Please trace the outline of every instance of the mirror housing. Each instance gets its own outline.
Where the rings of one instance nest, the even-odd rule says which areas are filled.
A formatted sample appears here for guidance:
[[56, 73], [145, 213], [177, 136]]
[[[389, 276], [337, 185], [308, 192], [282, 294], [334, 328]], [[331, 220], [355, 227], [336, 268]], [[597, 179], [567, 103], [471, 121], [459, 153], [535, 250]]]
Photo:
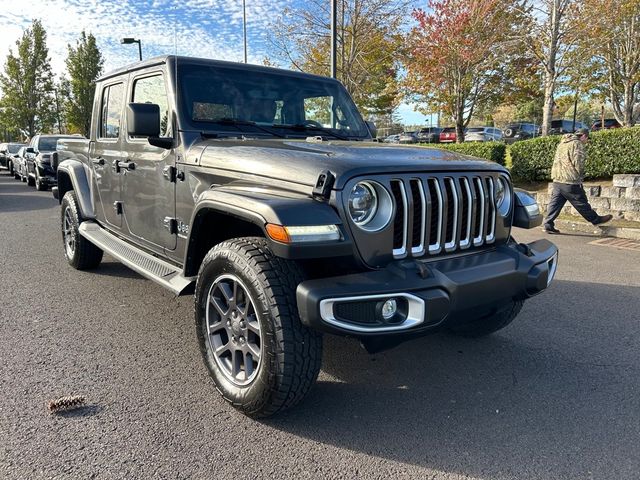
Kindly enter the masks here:
[[534, 228], [541, 225], [543, 220], [543, 216], [535, 198], [526, 191], [519, 189], [514, 189], [515, 209], [513, 219], [513, 226], [526, 229]]
[[374, 123], [375, 122], [370, 121], [366, 121], [367, 126], [371, 134], [374, 139], [377, 138], [377, 128]]
[[34, 148], [32, 147], [27, 147], [26, 146], [25, 153], [30, 154], [34, 154], [36, 153]]
[[127, 107], [127, 132], [129, 136], [138, 137], [160, 137], [160, 108], [158, 104], [144, 103], [129, 103]]

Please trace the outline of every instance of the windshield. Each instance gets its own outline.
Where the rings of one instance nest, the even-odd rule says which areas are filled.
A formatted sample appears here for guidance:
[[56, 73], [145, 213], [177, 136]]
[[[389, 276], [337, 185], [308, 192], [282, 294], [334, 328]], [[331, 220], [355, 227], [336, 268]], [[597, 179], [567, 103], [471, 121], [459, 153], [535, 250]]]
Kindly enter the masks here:
[[467, 133], [481, 133], [485, 131], [485, 128], [481, 127], [473, 127], [467, 129]]
[[80, 137], [58, 136], [53, 137], [42, 137], [39, 139], [38, 148], [37, 147], [38, 152], [51, 152], [57, 150], [57, 141], [64, 138], [78, 138]]
[[16, 154], [19, 150], [22, 145], [23, 144], [8, 144], [7, 151], [12, 154]]
[[342, 85], [334, 81], [289, 75], [276, 72], [257, 72], [244, 69], [214, 65], [184, 65], [179, 70], [180, 93], [187, 118], [197, 130], [206, 131], [241, 132], [264, 135], [273, 132], [268, 128], [252, 128], [251, 123], [264, 127], [278, 127], [277, 131], [273, 130], [274, 135], [296, 134], [296, 130], [308, 130], [314, 135], [320, 134], [323, 129], [338, 136], [363, 138], [369, 136], [368, 130], [351, 99]]

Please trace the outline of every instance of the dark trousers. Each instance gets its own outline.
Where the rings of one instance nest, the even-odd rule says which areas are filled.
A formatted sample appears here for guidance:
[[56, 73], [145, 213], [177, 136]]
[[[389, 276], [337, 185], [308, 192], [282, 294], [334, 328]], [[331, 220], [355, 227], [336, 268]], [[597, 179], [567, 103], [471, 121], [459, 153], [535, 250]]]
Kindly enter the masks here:
[[555, 219], [559, 216], [566, 202], [569, 201], [578, 212], [588, 221], [592, 223], [600, 217], [593, 209], [588, 202], [586, 194], [582, 185], [574, 184], [568, 184], [553, 182], [553, 187], [550, 200], [547, 211], [547, 216], [544, 221], [545, 226], [553, 227]]

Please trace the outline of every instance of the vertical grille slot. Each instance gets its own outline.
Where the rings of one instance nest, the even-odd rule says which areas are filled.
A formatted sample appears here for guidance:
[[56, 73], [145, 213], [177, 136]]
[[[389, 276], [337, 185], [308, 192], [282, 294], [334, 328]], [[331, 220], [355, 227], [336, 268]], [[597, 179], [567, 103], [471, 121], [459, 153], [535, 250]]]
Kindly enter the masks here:
[[487, 215], [487, 224], [486, 243], [492, 243], [495, 238], [496, 208], [495, 203], [494, 179], [491, 177], [487, 177], [486, 180], [488, 196]]
[[459, 180], [461, 195], [461, 202], [462, 206], [461, 213], [461, 223], [460, 246], [462, 249], [469, 247], [471, 239], [471, 233], [473, 209], [472, 210], [473, 199], [469, 185], [469, 180], [465, 177], [461, 177]]
[[484, 238], [483, 239], [485, 220], [485, 194], [482, 179], [478, 177], [474, 177], [472, 182], [476, 196], [476, 213], [474, 221], [473, 245], [475, 246], [482, 245]]
[[426, 199], [422, 182], [418, 179], [412, 179], [410, 182], [410, 187], [413, 201], [412, 222], [412, 231], [411, 252], [415, 257], [420, 255], [424, 252], [426, 223]]
[[448, 251], [452, 250], [456, 248], [456, 242], [459, 204], [458, 195], [453, 178], [448, 177], [444, 179], [444, 185], [446, 197], [447, 215], [447, 219], [445, 239], [445, 249]]
[[390, 183], [391, 191], [394, 199], [396, 211], [394, 219], [393, 253], [394, 257], [404, 257], [407, 252], [407, 239], [408, 217], [408, 202], [405, 188], [403, 182], [399, 180], [392, 180]]
[[442, 222], [443, 220], [443, 199], [442, 194], [438, 180], [434, 178], [430, 178], [427, 182], [431, 207], [429, 214], [430, 220], [429, 243], [429, 253], [438, 253], [441, 248]]

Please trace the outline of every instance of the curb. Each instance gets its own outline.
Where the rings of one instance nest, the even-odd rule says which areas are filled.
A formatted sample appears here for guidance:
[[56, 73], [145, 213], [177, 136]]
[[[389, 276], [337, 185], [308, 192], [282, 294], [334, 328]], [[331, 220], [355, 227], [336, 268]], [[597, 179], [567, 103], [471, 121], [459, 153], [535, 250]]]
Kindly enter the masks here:
[[592, 235], [596, 236], [621, 238], [635, 240], [640, 240], [640, 228], [620, 227], [605, 225], [601, 225], [595, 226], [589, 223], [563, 219], [557, 219], [555, 222], [556, 226], [562, 231], [569, 231], [592, 234]]

